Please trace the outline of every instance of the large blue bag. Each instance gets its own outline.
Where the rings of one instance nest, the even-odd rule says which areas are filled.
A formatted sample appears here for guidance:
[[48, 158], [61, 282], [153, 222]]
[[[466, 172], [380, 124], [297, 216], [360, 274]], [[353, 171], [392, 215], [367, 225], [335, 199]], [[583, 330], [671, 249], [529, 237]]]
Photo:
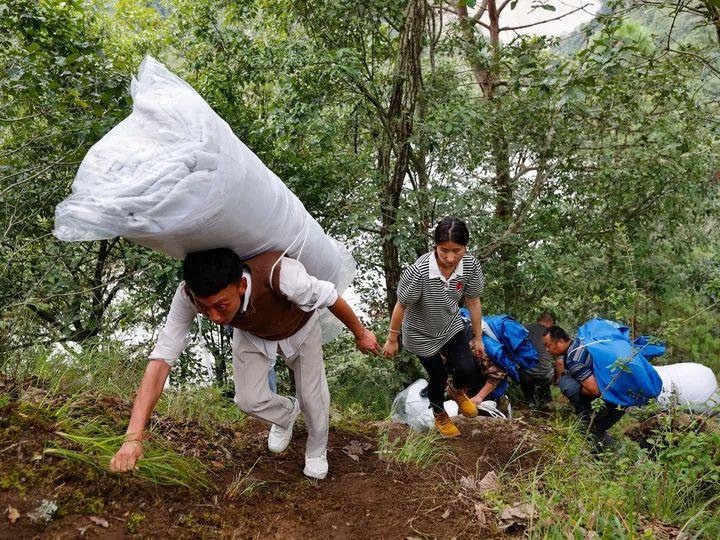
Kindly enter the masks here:
[[578, 329], [578, 337], [582, 347], [587, 347], [593, 361], [593, 371], [603, 398], [610, 403], [621, 406], [642, 406], [658, 396], [662, 389], [662, 382], [658, 374], [642, 353], [631, 344], [628, 327], [603, 319], [593, 318]]
[[[483, 333], [483, 342], [486, 353], [492, 362], [508, 373], [515, 382], [519, 382], [519, 369], [531, 369], [536, 366], [539, 358], [538, 354], [529, 338], [529, 333], [522, 325], [509, 316], [505, 315], [483, 316], [483, 322], [487, 324], [498, 340]], [[505, 378], [488, 397], [493, 400], [504, 394], [507, 389], [508, 382]], [[460, 313], [466, 324], [470, 324], [470, 314], [466, 308], [461, 308]]]
[[[516, 365], [509, 359], [505, 351], [505, 347], [498, 341], [488, 336], [483, 334], [482, 338], [485, 351], [491, 362], [492, 362], [505, 371], [515, 380], [518, 381], [518, 374]], [[507, 392], [508, 382], [506, 377], [496, 386], [492, 393], [488, 395], [488, 399], [496, 400]]]
[[[537, 365], [539, 358], [537, 351], [529, 338], [529, 334], [526, 328], [511, 317], [506, 315], [483, 316], [483, 321], [487, 323], [490, 328], [504, 346], [507, 353], [511, 360], [521, 368], [525, 370], [533, 369]], [[513, 378], [517, 381], [517, 377]]]

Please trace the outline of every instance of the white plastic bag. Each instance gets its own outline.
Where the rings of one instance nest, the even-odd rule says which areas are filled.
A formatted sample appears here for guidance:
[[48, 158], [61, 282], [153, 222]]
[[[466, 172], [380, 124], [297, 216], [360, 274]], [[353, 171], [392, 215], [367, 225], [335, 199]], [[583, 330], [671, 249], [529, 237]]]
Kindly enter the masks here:
[[[434, 426], [434, 417], [429, 400], [426, 396], [422, 396], [421, 392], [427, 387], [428, 383], [425, 379], [419, 379], [402, 391], [398, 393], [393, 402], [391, 408], [391, 418], [393, 422], [408, 424], [413, 430], [420, 431], [427, 431]], [[444, 402], [443, 406], [449, 417], [458, 416], [459, 410], [458, 406], [453, 400], [448, 400]]]
[[312, 276], [334, 283], [340, 294], [351, 283], [355, 272], [355, 262], [348, 251], [325, 233], [299, 200], [272, 171], [234, 135], [228, 124], [217, 115], [195, 90], [152, 58], [148, 56], [141, 65], [138, 78], [132, 82], [133, 112], [92, 147], [83, 160], [72, 186], [72, 194], [57, 206], [54, 233], [57, 238], [68, 241], [99, 240], [120, 236], [177, 258], [184, 258], [188, 252], [229, 246], [244, 259], [271, 250], [287, 251], [287, 256], [300, 260]]
[[720, 394], [718, 394], [718, 383], [714, 373], [709, 367], [696, 363], [680, 363], [662, 366], [654, 366], [662, 381], [663, 385], [662, 390], [656, 401], [662, 406], [668, 406], [674, 401], [680, 406], [688, 408], [694, 412], [704, 412], [720, 404]]

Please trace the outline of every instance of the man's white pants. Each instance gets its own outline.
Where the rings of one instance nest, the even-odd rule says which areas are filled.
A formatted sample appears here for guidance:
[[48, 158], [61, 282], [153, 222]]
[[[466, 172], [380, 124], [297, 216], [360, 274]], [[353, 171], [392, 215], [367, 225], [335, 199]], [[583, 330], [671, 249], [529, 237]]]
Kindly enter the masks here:
[[[306, 448], [306, 457], [321, 457], [327, 448], [330, 397], [324, 367], [320, 326], [315, 322], [311, 322], [314, 326], [303, 343], [285, 362], [293, 372], [300, 408], [303, 412], [308, 434]], [[245, 336], [244, 332], [237, 331], [233, 333], [233, 376], [235, 388], [235, 403], [244, 413], [286, 428], [288, 425], [293, 406], [290, 399], [273, 393], [268, 386], [268, 374], [272, 361], [258, 350]]]

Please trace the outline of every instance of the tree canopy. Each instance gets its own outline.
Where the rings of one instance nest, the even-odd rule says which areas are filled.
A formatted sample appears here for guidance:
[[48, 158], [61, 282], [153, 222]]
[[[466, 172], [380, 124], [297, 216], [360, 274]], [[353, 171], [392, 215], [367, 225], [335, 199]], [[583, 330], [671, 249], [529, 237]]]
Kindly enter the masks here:
[[[153, 327], [163, 318], [178, 277], [178, 262], [120, 239], [82, 244], [59, 243], [52, 235], [54, 206], [67, 195], [77, 167], [89, 148], [132, 110], [128, 84], [145, 54], [152, 54], [188, 81], [263, 161], [284, 180], [328, 232], [350, 245], [361, 268], [356, 283], [367, 317], [382, 325], [394, 300], [400, 271], [431, 246], [431, 227], [445, 214], [464, 218], [471, 230], [470, 251], [481, 259], [489, 282], [482, 300], [486, 311], [528, 319], [550, 307], [569, 327], [595, 315], [635, 322], [654, 332], [670, 331], [667, 322], [717, 308], [720, 283], [718, 232], [718, 114], [716, 52], [707, 43], [717, 23], [712, 2], [696, 2], [694, 14], [706, 31], [698, 39], [675, 43], [667, 34], [678, 14], [635, 3], [614, 3], [569, 41], [515, 32], [503, 19], [518, 2], [401, 0], [356, 2], [244, 0], [239, 2], [168, 0], [162, 2], [74, 0], [64, 2], [11, 0], [0, 3], [0, 227], [0, 345], [5, 351], [42, 344], [106, 339], [120, 328]], [[556, 4], [550, 0], [533, 4], [553, 18]], [[222, 356], [222, 338], [208, 328], [218, 354]]]

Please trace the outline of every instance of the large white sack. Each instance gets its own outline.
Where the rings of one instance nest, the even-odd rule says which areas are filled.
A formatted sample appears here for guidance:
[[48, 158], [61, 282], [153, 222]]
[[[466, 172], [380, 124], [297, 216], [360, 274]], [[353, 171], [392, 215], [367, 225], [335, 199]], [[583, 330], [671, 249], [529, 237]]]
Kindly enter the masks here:
[[663, 383], [662, 390], [656, 401], [662, 406], [669, 406], [672, 402], [696, 412], [703, 412], [715, 406], [720, 404], [720, 394], [718, 394], [718, 383], [714, 373], [709, 367], [696, 363], [680, 363], [662, 366], [653, 366], [659, 375]]
[[230, 128], [190, 86], [152, 58], [147, 56], [132, 84], [133, 112], [92, 147], [82, 162], [72, 186], [72, 194], [57, 206], [54, 233], [57, 238], [68, 241], [97, 240], [121, 236], [181, 260], [189, 252], [228, 246], [244, 258], [271, 250], [288, 251], [286, 255], [300, 260], [312, 275], [335, 284], [341, 293], [354, 278], [355, 263], [349, 252], [326, 234], [306, 210], [301, 202], [262, 161], [236, 137]]

